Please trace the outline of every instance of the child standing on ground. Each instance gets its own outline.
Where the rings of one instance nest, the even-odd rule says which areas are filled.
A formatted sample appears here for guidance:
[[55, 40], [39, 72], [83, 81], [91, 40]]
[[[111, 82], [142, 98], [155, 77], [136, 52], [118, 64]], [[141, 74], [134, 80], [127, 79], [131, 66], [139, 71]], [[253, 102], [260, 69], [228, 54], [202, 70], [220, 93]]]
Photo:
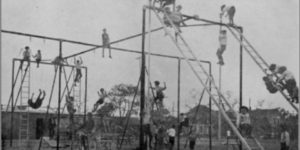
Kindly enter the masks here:
[[79, 82], [82, 76], [81, 67], [83, 63], [82, 58], [81, 60], [81, 56], [79, 60], [74, 59], [74, 62], [76, 70], [76, 74], [74, 82]]
[[107, 32], [105, 28], [103, 29], [102, 38], [102, 44], [103, 46], [102, 51], [103, 49], [102, 53], [102, 57], [104, 57], [105, 51], [104, 53], [105, 48], [108, 48], [109, 50], [109, 58], [112, 58], [111, 54], [110, 41], [109, 34], [108, 36]]
[[175, 125], [171, 125], [173, 126], [171, 128], [167, 130], [167, 133], [169, 137], [169, 150], [173, 150], [173, 149], [175, 142], [175, 136], [176, 134]]
[[196, 143], [197, 136], [196, 129], [194, 125], [192, 125], [191, 130], [189, 136], [189, 146], [190, 150], [194, 150]]
[[163, 103], [164, 95], [163, 91], [166, 90], [167, 86], [166, 88], [166, 84], [164, 81], [164, 87], [160, 87], [160, 83], [159, 81], [155, 81], [154, 83], [155, 87], [153, 88], [156, 92], [156, 96], [154, 97], [154, 101], [155, 103], [159, 102], [160, 106], [163, 107]]
[[37, 68], [39, 68], [39, 65], [42, 59], [41, 51], [39, 49], [36, 54], [36, 55], [33, 56], [33, 58], [36, 58]]
[[249, 112], [248, 108], [244, 106], [243, 105], [240, 109], [240, 112], [237, 118], [237, 127], [240, 129], [241, 133], [247, 137], [251, 137], [252, 128], [251, 123]]
[[227, 39], [226, 30], [221, 30], [219, 36], [219, 40], [220, 46], [217, 51], [217, 53], [216, 53], [219, 60], [218, 64], [223, 65], [224, 65], [224, 63], [223, 56], [222, 56], [224, 51], [225, 51], [227, 43]]
[[280, 141], [281, 149], [279, 150], [289, 150], [290, 140], [290, 136], [288, 131], [287, 130], [286, 126], [284, 125], [281, 126], [281, 132]]
[[229, 24], [233, 25], [234, 23], [234, 18], [233, 20], [235, 13], [236, 10], [234, 6], [230, 6], [222, 5], [221, 7], [221, 11], [220, 16], [222, 19], [223, 15], [226, 17], [228, 16], [229, 18]]

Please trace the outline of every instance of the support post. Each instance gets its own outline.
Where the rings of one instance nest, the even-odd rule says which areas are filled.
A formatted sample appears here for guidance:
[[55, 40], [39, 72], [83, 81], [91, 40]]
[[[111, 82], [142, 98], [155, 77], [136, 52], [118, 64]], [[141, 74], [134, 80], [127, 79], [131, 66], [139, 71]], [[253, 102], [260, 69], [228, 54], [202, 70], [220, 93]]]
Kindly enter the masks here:
[[[209, 111], [210, 109], [209, 116], [209, 150], [212, 150], [212, 104], [211, 102], [212, 100], [210, 95], [209, 100]], [[209, 76], [212, 77], [212, 71], [211, 73], [212, 69], [211, 71], [212, 67], [210, 62], [209, 65]], [[212, 89], [211, 87], [212, 83], [210, 79], [209, 81], [209, 88], [210, 94]]]
[[14, 128], [13, 120], [14, 116], [13, 118], [13, 113], [12, 109], [13, 111], [14, 101], [14, 79], [15, 81], [14, 76], [15, 76], [14, 73], [15, 67], [14, 69], [15, 65], [15, 60], [13, 60], [12, 67], [12, 87], [11, 91], [12, 89], [11, 106], [11, 118], [10, 122], [11, 120], [10, 125], [11, 123], [10, 132], [10, 147], [12, 147], [13, 133], [13, 126]]
[[[242, 27], [238, 28], [240, 29], [240, 42], [241, 40], [240, 45], [240, 67], [239, 65], [240, 69], [239, 74], [240, 79], [238, 80], [240, 80], [239, 91], [240, 107], [243, 105], [243, 88], [242, 90], [243, 86], [243, 47], [242, 43], [243, 39], [242, 33], [243, 35], [243, 29]], [[242, 144], [240, 144], [239, 149], [242, 150], [243, 148], [242, 149]]]
[[143, 8], [143, 12], [142, 27], [142, 54], [141, 59], [142, 57], [141, 70], [141, 96], [140, 113], [140, 140], [139, 142], [140, 146], [140, 150], [144, 150], [145, 146], [144, 145], [144, 139], [143, 122], [144, 112], [145, 94], [145, 26], [146, 10], [147, 9]]
[[[221, 137], [222, 129], [221, 129], [222, 127], [222, 122], [221, 124], [222, 119], [221, 112], [219, 109], [218, 116], [218, 138], [220, 141]], [[219, 65], [219, 88], [221, 92], [222, 80], [222, 67], [223, 66]], [[221, 107], [223, 106], [222, 103], [221, 98], [219, 95], [219, 100], [218, 102]]]
[[178, 58], [178, 80], [177, 95], [177, 101], [178, 99], [177, 106], [177, 132], [178, 130], [177, 135], [177, 150], [180, 150], [180, 134], [179, 130], [180, 118], [180, 91], [181, 75], [180, 77], [181, 73], [181, 60], [182, 59]]
[[[60, 132], [59, 126], [60, 124], [60, 115], [61, 99], [61, 79], [62, 65], [59, 64], [59, 78], [58, 93], [58, 101], [57, 116], [57, 144], [56, 149], [59, 150], [60, 133], [59, 135]], [[62, 58], [62, 41], [59, 41], [59, 57]]]
[[84, 123], [86, 121], [87, 107], [87, 88], [88, 88], [87, 84], [88, 80], [87, 81], [88, 75], [88, 68], [85, 68], [85, 90], [84, 105]]

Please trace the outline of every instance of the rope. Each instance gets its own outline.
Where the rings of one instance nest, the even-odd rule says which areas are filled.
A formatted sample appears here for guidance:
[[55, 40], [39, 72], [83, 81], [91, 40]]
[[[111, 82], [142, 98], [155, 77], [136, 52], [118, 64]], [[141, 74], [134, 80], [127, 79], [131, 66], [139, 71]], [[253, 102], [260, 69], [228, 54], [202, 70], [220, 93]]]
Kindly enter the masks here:
[[17, 73], [16, 78], [12, 86], [12, 90], [10, 96], [7, 107], [6, 112], [8, 112], [9, 106], [13, 96], [13, 92], [18, 78], [21, 68], [21, 63]]
[[[127, 118], [126, 116], [127, 120], [124, 131], [123, 132], [121, 142], [119, 148], [119, 150], [123, 149], [122, 148], [122, 146], [124, 139], [124, 137], [126, 133], [128, 127], [131, 114], [133, 107], [133, 105], [135, 101], [136, 95], [137, 97], [138, 90], [139, 89], [137, 89], [133, 98], [131, 107], [129, 111]], [[140, 83], [141, 77], [141, 75], [138, 81], [137, 86], [138, 88]]]
[[[54, 89], [57, 75], [58, 66], [55, 65], [55, 73], [51, 89], [51, 91], [48, 104], [47, 107], [46, 116], [45, 117], [45, 121], [49, 120], [48, 119], [49, 111], [51, 102]], [[38, 150], [40, 150], [42, 145], [42, 140], [43, 136], [41, 136], [39, 144], [39, 146]]]

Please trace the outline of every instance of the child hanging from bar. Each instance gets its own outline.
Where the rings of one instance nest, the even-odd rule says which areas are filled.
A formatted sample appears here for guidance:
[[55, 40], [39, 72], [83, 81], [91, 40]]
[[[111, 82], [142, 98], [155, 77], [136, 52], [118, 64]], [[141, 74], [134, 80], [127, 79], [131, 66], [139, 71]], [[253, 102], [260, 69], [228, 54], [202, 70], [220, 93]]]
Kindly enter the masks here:
[[39, 90], [39, 94], [35, 102], [33, 102], [34, 93], [32, 93], [32, 95], [30, 99], [28, 101], [28, 105], [34, 109], [39, 109], [37, 108], [41, 107], [43, 101], [46, 95], [45, 91], [42, 91], [40, 88]]
[[39, 49], [35, 55], [33, 55], [33, 58], [35, 58], [37, 64], [37, 68], [39, 68], [39, 65], [42, 59], [41, 51]]
[[250, 121], [249, 109], [247, 107], [243, 106], [241, 106], [240, 111], [239, 115], [238, 113], [237, 122], [237, 126], [243, 136], [250, 137], [248, 138], [252, 137], [251, 133], [252, 131], [251, 120]]
[[98, 101], [94, 104], [94, 107], [92, 112], [94, 112], [98, 109], [99, 105], [102, 105], [103, 104], [105, 99], [108, 95], [104, 89], [102, 88], [101, 87], [100, 91], [97, 92], [99, 97]]
[[220, 46], [217, 51], [217, 53], [216, 53], [219, 60], [217, 64], [221, 65], [225, 65], [224, 64], [223, 56], [222, 56], [225, 50], [226, 50], [227, 40], [226, 30], [220, 30], [219, 39]]
[[109, 58], [112, 58], [111, 54], [110, 41], [109, 34], [108, 36], [107, 32], [105, 28], [103, 29], [102, 38], [102, 47], [103, 45], [102, 50], [102, 57], [104, 57], [105, 51], [104, 52], [105, 48], [107, 48], [109, 49]]
[[76, 70], [76, 75], [74, 81], [76, 86], [76, 82], [79, 82], [82, 76], [81, 67], [83, 63], [81, 56], [80, 59], [76, 59], [78, 60], [74, 59], [74, 62]]
[[162, 87], [161, 88], [160, 83], [159, 81], [155, 81], [154, 84], [156, 86], [151, 88], [154, 89], [156, 92], [156, 94], [154, 98], [154, 102], [157, 104], [158, 104], [159, 107], [163, 108], [163, 100], [165, 96], [164, 95], [163, 91], [166, 90], [167, 86], [166, 88], [166, 84], [164, 81], [164, 87]]
[[290, 101], [293, 102], [297, 103], [299, 102], [298, 97], [298, 89], [296, 81], [293, 74], [289, 71], [287, 69], [285, 66], [279, 66], [275, 64], [271, 64], [269, 68], [270, 70], [271, 71], [279, 75], [279, 76], [276, 83], [282, 84], [284, 89], [286, 89], [290, 96]]
[[22, 57], [23, 57], [21, 61], [20, 68], [21, 70], [23, 66], [23, 62], [26, 61], [28, 62], [28, 67], [30, 64], [31, 51], [29, 46], [25, 46], [25, 50], [23, 49], [22, 48], [20, 52], [22, 52]]
[[222, 5], [221, 8], [220, 18], [224, 17], [223, 16], [227, 17], [228, 15], [229, 20], [229, 24], [234, 25], [234, 18], [233, 20], [236, 10], [234, 6], [230, 6]]

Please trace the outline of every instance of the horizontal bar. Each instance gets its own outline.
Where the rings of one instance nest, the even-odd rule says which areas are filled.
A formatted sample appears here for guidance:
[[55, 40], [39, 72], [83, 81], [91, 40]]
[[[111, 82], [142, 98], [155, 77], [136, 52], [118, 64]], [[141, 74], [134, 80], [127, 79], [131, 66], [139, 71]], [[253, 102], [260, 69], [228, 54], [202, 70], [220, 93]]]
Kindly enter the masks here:
[[[192, 19], [199, 21], [201, 21], [217, 25], [218, 25], [234, 28], [240, 28], [242, 27], [238, 26], [227, 24], [221, 23], [216, 21], [212, 21], [210, 20], [204, 19], [197, 17], [188, 15], [182, 14], [182, 16], [187, 18]], [[163, 11], [163, 9], [151, 6], [144, 5], [146, 6], [143, 7], [149, 9], [154, 10]]]
[[[40, 64], [49, 65], [58, 65], [56, 64], [47, 62], [41, 61]], [[13, 58], [13, 61], [21, 61], [28, 62], [28, 61], [20, 59], [16, 58]], [[72, 68], [76, 66], [74, 65], [68, 65], [64, 64], [61, 66], [68, 67], [72, 67]], [[88, 68], [85, 66], [81, 66], [81, 68], [86, 69]], [[31, 63], [38, 63], [35, 61], [29, 61]]]
[[[154, 53], [145, 52], [145, 54], [149, 55], [149, 54], [153, 56], [163, 57], [175, 59], [182, 59], [182, 60], [186, 58], [182, 57], [175, 56], [167, 55], [162, 54]], [[121, 48], [111, 47], [111, 49], [112, 49], [125, 52], [130, 52], [140, 54], [142, 53], [139, 51], [127, 49]], [[210, 63], [210, 61], [200, 60], [200, 62], [205, 63]], [[190, 58], [187, 60], [192, 61], [197, 61], [196, 59], [192, 59]]]
[[194, 24], [182, 26], [180, 26], [181, 28], [188, 27], [192, 27], [205, 26], [214, 26], [217, 24], [206, 23], [208, 24]]
[[[69, 56], [64, 57], [64, 59], [66, 59], [80, 55], [94, 50], [99, 48], [103, 47], [103, 45], [99, 45], [94, 47], [81, 52], [73, 54]], [[114, 44], [127, 40], [137, 37], [141, 36], [142, 34], [141, 32], [140, 34], [136, 34], [122, 39], [112, 42], [109, 44]], [[161, 27], [157, 28], [150, 31], [153, 32], [163, 29], [163, 27]], [[146, 32], [147, 35], [149, 32]]]

